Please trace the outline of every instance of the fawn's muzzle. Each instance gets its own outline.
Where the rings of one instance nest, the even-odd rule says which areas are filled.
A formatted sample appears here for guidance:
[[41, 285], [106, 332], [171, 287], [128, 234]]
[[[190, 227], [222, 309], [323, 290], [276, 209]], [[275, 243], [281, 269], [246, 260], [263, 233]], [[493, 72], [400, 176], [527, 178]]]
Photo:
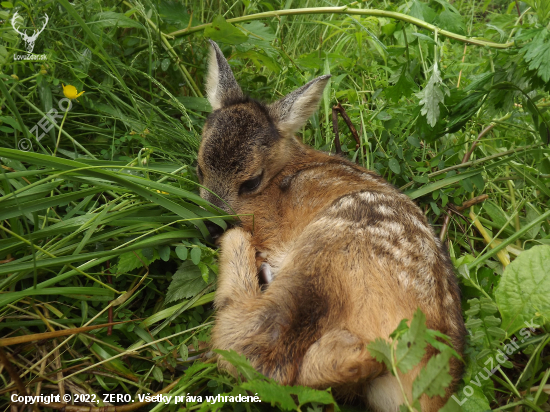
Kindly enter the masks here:
[[[214, 241], [215, 243], [219, 237], [224, 233], [224, 229], [216, 224], [210, 221], [206, 220], [204, 223], [211, 236]], [[227, 227], [230, 228], [230, 226]]]

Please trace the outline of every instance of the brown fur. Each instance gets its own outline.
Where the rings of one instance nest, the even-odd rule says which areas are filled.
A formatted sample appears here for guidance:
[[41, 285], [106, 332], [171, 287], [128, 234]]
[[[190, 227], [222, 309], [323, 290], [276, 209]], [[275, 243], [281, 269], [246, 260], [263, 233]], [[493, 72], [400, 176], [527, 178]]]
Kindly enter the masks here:
[[[203, 185], [212, 192], [202, 189], [200, 195], [229, 212], [244, 215], [239, 226], [222, 236], [219, 278], [215, 304], [218, 311], [211, 342], [215, 348], [233, 349], [247, 357], [256, 369], [284, 384], [296, 384], [319, 388], [332, 387], [341, 398], [363, 397], [372, 409], [379, 411], [396, 411], [403, 400], [396, 379], [371, 357], [365, 345], [379, 337], [386, 339], [404, 317], [410, 320], [418, 307], [426, 314], [427, 326], [449, 335], [456, 350], [462, 354], [465, 330], [461, 312], [459, 291], [449, 258], [420, 209], [407, 197], [378, 175], [339, 157], [313, 150], [297, 140], [294, 133], [316, 108], [327, 78], [316, 79], [269, 107], [245, 97], [235, 83], [225, 92], [214, 84], [217, 73], [222, 73], [226, 82], [230, 69], [218, 48], [212, 44], [217, 58], [211, 60], [209, 90], [218, 90], [208, 94], [214, 108], [218, 107], [207, 120], [199, 153], [199, 175]], [[444, 404], [461, 374], [461, 364], [455, 358], [450, 365], [454, 380], [445, 399], [421, 397], [422, 411], [436, 411]], [[263, 292], [257, 278], [258, 266], [264, 259], [270, 266], [275, 278]], [[400, 377], [410, 397], [413, 380], [436, 350], [432, 349], [419, 366]], [[241, 184], [262, 174], [259, 187], [249, 192], [243, 191]], [[220, 365], [231, 370], [231, 366], [220, 360]]]

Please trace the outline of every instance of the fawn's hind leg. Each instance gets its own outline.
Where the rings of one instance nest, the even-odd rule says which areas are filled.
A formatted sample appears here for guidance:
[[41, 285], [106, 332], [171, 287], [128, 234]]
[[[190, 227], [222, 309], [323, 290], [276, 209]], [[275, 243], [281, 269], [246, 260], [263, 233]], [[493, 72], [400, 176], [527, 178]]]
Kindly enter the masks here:
[[336, 387], [341, 384], [373, 379], [385, 371], [385, 366], [374, 359], [367, 350], [366, 343], [356, 335], [344, 329], [335, 329], [326, 333], [308, 349], [302, 361], [296, 384], [318, 388]]
[[[228, 231], [222, 239], [219, 269], [218, 286], [215, 299], [215, 305], [218, 310], [216, 322], [212, 332], [212, 347], [224, 350], [232, 349], [248, 358], [254, 368], [280, 382], [288, 384], [294, 380], [297, 368], [296, 353], [287, 351], [281, 332], [288, 327], [286, 320], [289, 316], [288, 294], [281, 293], [273, 297], [271, 285], [266, 294], [262, 294], [257, 275], [256, 252], [250, 241], [251, 237], [249, 233], [240, 228], [235, 228]], [[221, 358], [218, 365], [234, 373], [235, 369]]]

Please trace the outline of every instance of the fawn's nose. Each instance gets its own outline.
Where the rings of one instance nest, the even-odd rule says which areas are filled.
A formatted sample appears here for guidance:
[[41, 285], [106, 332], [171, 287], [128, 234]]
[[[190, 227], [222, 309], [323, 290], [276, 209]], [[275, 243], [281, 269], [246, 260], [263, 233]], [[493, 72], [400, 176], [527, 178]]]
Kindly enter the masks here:
[[210, 234], [210, 235], [214, 241], [218, 241], [216, 240], [224, 233], [224, 229], [216, 224], [212, 222], [207, 220], [206, 222], [205, 220], [205, 225]]

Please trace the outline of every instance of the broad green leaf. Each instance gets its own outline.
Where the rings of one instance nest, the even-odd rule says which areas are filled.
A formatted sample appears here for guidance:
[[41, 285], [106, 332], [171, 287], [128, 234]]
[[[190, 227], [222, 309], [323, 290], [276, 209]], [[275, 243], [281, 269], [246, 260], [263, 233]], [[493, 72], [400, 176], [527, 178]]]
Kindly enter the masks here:
[[453, 397], [449, 398], [445, 405], [438, 411], [441, 412], [462, 412], [462, 410], [459, 404]]
[[436, 16], [435, 11], [428, 6], [429, 5], [418, 0], [414, 0], [411, 8], [409, 14], [414, 17], [418, 18], [432, 24]]
[[297, 410], [297, 406], [291, 395], [294, 393], [293, 387], [279, 385], [273, 382], [273, 383], [261, 380], [252, 380], [241, 385], [242, 388], [258, 395], [263, 402], [268, 402], [274, 406], [276, 405], [280, 408], [287, 411], [292, 411]]
[[490, 217], [493, 222], [502, 227], [505, 226], [509, 219], [499, 206], [490, 200], [488, 200], [483, 203], [483, 208], [487, 213]]
[[540, 245], [523, 252], [511, 264], [506, 267], [501, 280], [495, 292], [495, 298], [503, 320], [502, 327], [509, 336], [525, 326], [525, 322], [530, 322], [541, 317], [550, 320], [550, 279], [549, 275], [550, 245]]
[[[486, 412], [491, 410], [490, 404], [482, 388], [480, 388], [474, 384], [468, 385], [473, 391], [473, 393], [469, 391], [470, 396], [466, 397], [464, 391], [459, 391], [455, 396], [457, 400], [461, 403], [461, 408], [463, 412]], [[454, 401], [453, 397], [450, 399]]]
[[408, 97], [412, 94], [413, 90], [417, 89], [416, 83], [408, 71], [407, 65], [403, 65], [401, 69], [400, 74], [396, 82], [393, 86], [388, 87], [385, 92], [386, 95], [391, 101], [395, 103], [401, 99], [401, 97]]
[[156, 365], [153, 369], [153, 372], [152, 372], [155, 379], [156, 380], [159, 382], [163, 382], [163, 374], [161, 369], [157, 366]]
[[252, 380], [256, 378], [261, 376], [251, 365], [244, 355], [240, 355], [232, 349], [228, 351], [217, 349], [215, 349], [214, 352], [218, 353], [227, 361], [237, 368], [238, 371], [243, 375], [246, 380]]
[[334, 404], [335, 402], [332, 395], [328, 391], [324, 390], [318, 390], [306, 387], [298, 386], [294, 386], [293, 389], [298, 397], [299, 404], [302, 405], [313, 402], [324, 404]]
[[409, 328], [399, 339], [397, 345], [395, 354], [396, 362], [396, 366], [404, 373], [409, 371], [421, 361], [425, 353], [426, 342], [425, 337], [427, 329], [425, 324], [426, 318], [420, 309], [417, 309], [414, 315]]
[[243, 43], [248, 40], [248, 36], [244, 34], [238, 29], [231, 24], [227, 22], [221, 15], [217, 15], [212, 22], [212, 25], [204, 30], [204, 36], [209, 38], [217, 42], [228, 44], [233, 44], [235, 45]]
[[194, 296], [205, 288], [206, 284], [203, 279], [201, 271], [198, 266], [189, 261], [185, 261], [174, 274], [166, 295], [166, 303], [182, 299], [187, 299]]
[[446, 9], [439, 14], [436, 20], [436, 24], [437, 24], [442, 28], [449, 31], [459, 34], [465, 34], [466, 27], [462, 18], [459, 14]]
[[180, 346], [179, 351], [181, 358], [182, 356], [182, 361], [186, 361], [188, 358], [188, 348], [186, 344], [184, 343]]
[[[172, 23], [179, 24], [179, 27], [184, 28], [188, 27], [191, 16], [187, 13], [187, 9], [185, 4], [179, 2], [162, 0], [158, 6], [159, 15], [162, 19], [164, 21]], [[192, 17], [191, 28], [201, 23], [197, 19], [196, 12]]]
[[395, 158], [391, 158], [388, 163], [389, 168], [395, 173], [398, 174], [400, 174], [401, 170], [399, 162]]
[[391, 355], [390, 344], [382, 338], [377, 338], [375, 341], [368, 344], [367, 348], [372, 356], [379, 362], [383, 362], [389, 370], [392, 370], [391, 359]]
[[272, 42], [276, 37], [273, 31], [270, 26], [260, 21], [253, 21], [242, 25], [243, 29], [253, 34], [249, 38], [249, 42], [254, 38], [258, 38], [258, 39], [267, 41], [268, 42]]
[[200, 261], [201, 255], [201, 250], [199, 247], [195, 247], [191, 249], [190, 257], [191, 255], [191, 261], [196, 265], [198, 265]]
[[164, 261], [166, 262], [169, 261], [170, 257], [170, 246], [166, 245], [162, 245], [157, 248], [158, 250], [159, 257]]
[[142, 250], [133, 251], [125, 253], [119, 256], [119, 261], [117, 267], [117, 275], [122, 274], [126, 274], [139, 267], [149, 266], [151, 263], [159, 258], [159, 255], [157, 251], [153, 251], [153, 255], [149, 258], [145, 256]]
[[414, 400], [418, 399], [424, 393], [431, 397], [436, 395], [443, 396], [445, 395], [445, 388], [450, 384], [453, 379], [449, 372], [450, 368], [449, 361], [452, 355], [449, 349], [430, 358], [427, 364], [420, 372], [418, 376], [413, 383], [412, 394]]
[[183, 261], [187, 260], [188, 254], [188, 250], [186, 246], [185, 246], [180, 245], [176, 247], [175, 251], [178, 257]]
[[546, 82], [550, 81], [550, 32], [545, 28], [541, 28], [537, 35], [533, 39], [532, 41], [523, 46], [521, 50], [525, 53], [524, 59], [529, 63], [529, 70], [537, 70], [537, 74]]

